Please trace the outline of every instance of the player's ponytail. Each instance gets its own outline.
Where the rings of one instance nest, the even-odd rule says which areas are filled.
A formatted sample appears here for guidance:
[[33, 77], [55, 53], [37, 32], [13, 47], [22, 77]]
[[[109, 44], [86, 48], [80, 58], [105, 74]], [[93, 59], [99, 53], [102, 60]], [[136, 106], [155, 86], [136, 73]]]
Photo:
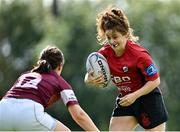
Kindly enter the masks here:
[[37, 63], [31, 71], [31, 72], [35, 72], [42, 73], [47, 72], [45, 73], [52, 71], [50, 70], [54, 70], [59, 66], [64, 64], [64, 58], [63, 54], [60, 49], [56, 48], [57, 47], [52, 47], [48, 46], [47, 48], [43, 49], [43, 50], [40, 55], [39, 59]]
[[52, 70], [51, 66], [47, 60], [40, 60], [36, 63], [38, 64], [30, 71], [35, 72], [41, 73], [46, 72], [50, 72], [51, 68]]

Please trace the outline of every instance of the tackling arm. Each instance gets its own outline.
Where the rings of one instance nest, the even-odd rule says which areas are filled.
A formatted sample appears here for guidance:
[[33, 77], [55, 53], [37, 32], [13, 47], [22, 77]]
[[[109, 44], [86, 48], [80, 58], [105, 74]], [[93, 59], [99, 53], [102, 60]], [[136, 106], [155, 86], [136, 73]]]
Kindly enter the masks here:
[[83, 109], [77, 104], [73, 105], [68, 106], [68, 110], [70, 113], [72, 117], [78, 125], [86, 131], [99, 131], [98, 129], [91, 119]]

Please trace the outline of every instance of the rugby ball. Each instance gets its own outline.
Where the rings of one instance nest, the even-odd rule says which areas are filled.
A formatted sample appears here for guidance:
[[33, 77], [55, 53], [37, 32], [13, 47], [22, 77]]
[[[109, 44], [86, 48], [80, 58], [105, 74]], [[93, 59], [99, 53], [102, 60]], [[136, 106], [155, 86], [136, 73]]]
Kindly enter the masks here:
[[106, 87], [110, 81], [111, 80], [111, 76], [109, 66], [105, 57], [101, 54], [97, 52], [92, 52], [94, 53], [91, 53], [88, 57], [86, 61], [86, 68], [87, 72], [89, 72], [93, 71], [93, 76], [96, 77], [101, 73], [103, 74], [104, 78], [104, 83], [102, 87]]

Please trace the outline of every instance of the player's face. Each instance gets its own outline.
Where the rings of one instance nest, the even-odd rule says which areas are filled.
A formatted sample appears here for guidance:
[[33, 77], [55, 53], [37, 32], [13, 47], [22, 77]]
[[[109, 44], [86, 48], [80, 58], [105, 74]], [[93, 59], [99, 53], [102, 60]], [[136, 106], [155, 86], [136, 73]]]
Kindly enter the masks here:
[[105, 35], [106, 33], [107, 40], [108, 38], [109, 43], [115, 52], [118, 54], [118, 52], [122, 52], [125, 48], [125, 47], [127, 40], [127, 35], [123, 35], [119, 32], [115, 30], [106, 30]]

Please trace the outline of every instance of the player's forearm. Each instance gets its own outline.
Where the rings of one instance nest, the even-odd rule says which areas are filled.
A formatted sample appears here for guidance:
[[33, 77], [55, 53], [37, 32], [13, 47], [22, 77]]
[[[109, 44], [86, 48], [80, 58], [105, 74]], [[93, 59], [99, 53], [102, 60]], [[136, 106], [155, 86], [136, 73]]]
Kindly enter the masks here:
[[98, 129], [91, 119], [88, 115], [79, 105], [80, 104], [76, 104], [74, 105], [70, 105], [68, 106], [68, 110], [70, 113], [74, 121], [82, 128], [87, 131], [99, 131]]
[[83, 111], [80, 116], [78, 116], [74, 117], [75, 122], [76, 121], [79, 126], [80, 124], [80, 127], [84, 129], [86, 131], [99, 131], [95, 124], [93, 122], [87, 114]]
[[158, 86], [159, 86], [160, 82], [160, 78], [155, 79], [157, 80], [152, 81], [148, 81], [143, 87], [138, 90], [134, 92], [138, 98], [149, 93]]

